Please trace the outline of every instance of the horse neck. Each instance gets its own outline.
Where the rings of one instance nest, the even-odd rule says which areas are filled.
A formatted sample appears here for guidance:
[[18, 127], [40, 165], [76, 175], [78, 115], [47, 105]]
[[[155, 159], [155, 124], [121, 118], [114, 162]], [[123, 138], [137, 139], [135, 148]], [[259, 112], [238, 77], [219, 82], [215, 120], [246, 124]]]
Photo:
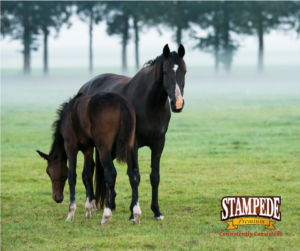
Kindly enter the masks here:
[[63, 137], [60, 132], [60, 128], [59, 127], [57, 134], [53, 143], [54, 145], [54, 149], [51, 155], [52, 157], [61, 159], [62, 160], [67, 160], [67, 155], [64, 146], [64, 141]]
[[[164, 88], [163, 81], [163, 75], [162, 73], [158, 74], [159, 78], [155, 75], [154, 68], [155, 70], [155, 66], [148, 66], [152, 68], [146, 70], [148, 71], [146, 72], [141, 72], [142, 81], [140, 80], [137, 81], [137, 85], [141, 86], [142, 87], [144, 91], [143, 90], [144, 97], [141, 98], [145, 100], [147, 107], [149, 107], [154, 110], [159, 110], [164, 108], [167, 100], [168, 96]], [[158, 70], [162, 71], [162, 68]]]

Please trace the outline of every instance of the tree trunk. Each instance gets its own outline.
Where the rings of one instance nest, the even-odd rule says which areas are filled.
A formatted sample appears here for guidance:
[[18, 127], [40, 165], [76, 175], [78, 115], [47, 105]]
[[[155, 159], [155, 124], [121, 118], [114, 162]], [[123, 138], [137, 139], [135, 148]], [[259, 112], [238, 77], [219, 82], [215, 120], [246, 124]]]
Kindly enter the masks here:
[[44, 53], [43, 57], [44, 56], [43, 60], [44, 66], [44, 76], [47, 76], [48, 74], [48, 38], [49, 32], [47, 28], [45, 28], [43, 29], [44, 37]]
[[218, 48], [215, 52], [215, 74], [218, 74], [219, 70], [219, 53]]
[[217, 75], [219, 71], [219, 67], [220, 57], [219, 52], [220, 54], [220, 29], [219, 31], [218, 27], [214, 27], [214, 48], [215, 64], [215, 74]]
[[179, 26], [177, 26], [176, 33], [176, 42], [178, 46], [179, 47], [181, 43], [182, 37], [182, 28]]
[[263, 59], [264, 61], [264, 52], [263, 35], [264, 31], [263, 30], [263, 25], [261, 20], [260, 19], [258, 26], [258, 35], [259, 43], [258, 60], [258, 73], [263, 73], [264, 68], [264, 64]]
[[128, 35], [129, 35], [128, 32], [129, 27], [128, 20], [129, 19], [127, 15], [124, 15], [124, 27], [123, 31], [122, 48], [122, 73], [125, 75], [127, 75], [128, 71], [127, 66], [127, 51]]
[[134, 18], [133, 22], [134, 22], [135, 38], [135, 55], [136, 67], [136, 71], [138, 71], [140, 67], [139, 62], [139, 31], [138, 22], [136, 18]]
[[91, 76], [93, 73], [93, 53], [92, 48], [93, 32], [93, 28], [94, 16], [93, 16], [94, 14], [92, 8], [90, 11], [90, 16], [89, 33], [90, 42], [89, 45], [89, 71]]
[[222, 60], [224, 64], [225, 71], [229, 74], [231, 69], [232, 57], [232, 50], [230, 47], [230, 33], [229, 18], [229, 14], [227, 8], [228, 1], [227, 3], [225, 0], [224, 5], [224, 18], [223, 31], [224, 47], [224, 51], [222, 56]]
[[23, 39], [24, 49], [23, 53], [24, 55], [24, 75], [30, 75], [30, 48], [31, 40], [30, 27], [28, 21], [28, 16], [26, 15], [24, 15], [23, 25], [24, 29]]

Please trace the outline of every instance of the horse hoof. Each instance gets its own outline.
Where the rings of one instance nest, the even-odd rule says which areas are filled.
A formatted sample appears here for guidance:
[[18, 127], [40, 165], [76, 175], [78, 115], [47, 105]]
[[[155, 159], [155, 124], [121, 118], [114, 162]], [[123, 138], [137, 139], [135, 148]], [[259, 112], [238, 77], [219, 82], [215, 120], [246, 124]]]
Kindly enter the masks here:
[[86, 219], [91, 219], [92, 218], [91, 213], [92, 212], [86, 212], [85, 220]]
[[74, 219], [74, 215], [71, 215], [69, 214], [66, 220], [67, 221], [73, 221]]
[[105, 208], [104, 210], [103, 217], [100, 223], [101, 226], [106, 224], [112, 217], [112, 212], [109, 208]]
[[134, 220], [133, 224], [136, 225], [140, 225], [140, 220], [142, 212], [140, 208], [138, 201], [137, 203], [133, 208], [133, 212]]
[[164, 220], [164, 216], [160, 215], [159, 217], [154, 217], [155, 220]]
[[136, 214], [138, 213], [134, 214], [133, 225], [140, 225], [140, 222], [141, 214]]

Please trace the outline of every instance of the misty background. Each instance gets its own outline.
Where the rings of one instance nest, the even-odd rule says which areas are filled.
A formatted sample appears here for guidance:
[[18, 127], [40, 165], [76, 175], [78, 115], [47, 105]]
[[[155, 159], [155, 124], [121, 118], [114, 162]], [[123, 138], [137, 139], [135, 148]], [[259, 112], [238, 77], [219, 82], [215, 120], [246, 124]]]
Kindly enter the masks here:
[[[185, 20], [189, 28], [181, 30], [180, 42], [177, 36], [176, 19], [173, 26], [167, 23], [180, 11], [177, 3], [184, 4], [184, 2], [171, 1], [173, 8], [168, 12], [169, 7], [165, 9], [158, 7], [161, 2], [148, 2], [154, 8], [149, 18], [151, 22], [140, 20], [139, 25], [139, 70], [145, 62], [162, 54], [162, 50], [165, 44], [169, 44], [171, 51], [177, 51], [179, 42], [185, 46], [186, 52], [184, 59], [187, 65], [186, 86], [184, 95], [185, 101], [185, 110], [212, 109], [235, 109], [289, 107], [299, 106], [300, 90], [300, 54], [299, 23], [298, 19], [299, 9], [293, 12], [291, 19], [296, 23], [290, 28], [275, 26], [263, 35], [263, 71], [259, 72], [259, 39], [255, 33], [229, 31], [230, 39], [239, 45], [232, 54], [232, 60], [229, 73], [225, 65], [220, 61], [217, 73], [215, 55], [204, 48], [196, 47], [200, 40], [208, 38], [209, 34], [213, 34], [213, 23], [209, 23], [210, 17], [204, 22], [201, 17], [207, 15], [213, 16], [216, 2], [210, 3], [205, 2], [208, 8], [190, 15], [191, 20]], [[101, 16], [102, 20], [97, 23], [93, 23], [92, 36], [92, 47], [90, 47], [90, 31], [89, 14], [84, 21], [78, 12], [78, 8], [71, 2], [66, 2], [70, 15], [66, 22], [62, 22], [57, 31], [53, 26], [48, 27], [47, 56], [47, 74], [44, 78], [44, 39], [43, 32], [39, 29], [35, 35], [34, 45], [37, 50], [30, 50], [30, 73], [24, 78], [24, 38], [13, 36], [16, 26], [12, 26], [11, 30], [1, 30], [1, 95], [2, 111], [35, 111], [39, 110], [53, 112], [59, 104], [77, 92], [82, 85], [94, 76], [105, 73], [124, 74], [132, 77], [137, 72], [136, 65], [136, 49], [133, 17], [128, 18], [129, 36], [126, 49], [127, 67], [124, 71], [124, 60], [122, 43], [124, 38], [118, 34], [109, 35], [107, 22], [111, 22], [117, 12], [124, 16], [129, 10], [123, 7], [130, 2], [114, 2], [109, 13]], [[16, 7], [8, 5], [8, 19], [14, 20], [13, 15], [9, 11]], [[245, 15], [239, 17], [238, 24], [248, 22]], [[1, 19], [3, 25], [5, 16], [2, 1], [1, 12]], [[90, 68], [90, 48], [92, 48], [92, 72]], [[258, 2], [266, 5], [268, 10], [268, 4], [276, 5], [270, 2]], [[156, 12], [158, 19], [151, 19]], [[239, 7], [240, 2], [231, 3]], [[100, 6], [109, 2], [100, 2]], [[22, 8], [23, 2], [18, 2]], [[167, 13], [166, 19], [162, 17]], [[242, 12], [241, 8], [236, 12]]]

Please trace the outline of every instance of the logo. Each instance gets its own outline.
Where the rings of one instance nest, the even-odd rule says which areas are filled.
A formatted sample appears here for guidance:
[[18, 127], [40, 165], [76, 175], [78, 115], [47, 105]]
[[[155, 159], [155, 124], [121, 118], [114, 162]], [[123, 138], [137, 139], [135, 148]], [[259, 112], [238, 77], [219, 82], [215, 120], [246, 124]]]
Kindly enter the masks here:
[[[223, 211], [221, 211], [221, 221], [225, 221], [228, 225], [227, 230], [237, 229], [239, 225], [265, 225], [265, 229], [276, 230], [274, 224], [278, 221], [281, 221], [281, 214], [280, 209], [281, 201], [281, 197], [277, 196], [258, 197], [246, 196], [248, 197], [238, 196], [232, 197], [225, 197], [221, 199], [221, 204]], [[231, 221], [226, 221], [230, 219], [234, 219]], [[277, 221], [270, 221], [272, 219]], [[263, 218], [257, 218], [261, 216]]]

